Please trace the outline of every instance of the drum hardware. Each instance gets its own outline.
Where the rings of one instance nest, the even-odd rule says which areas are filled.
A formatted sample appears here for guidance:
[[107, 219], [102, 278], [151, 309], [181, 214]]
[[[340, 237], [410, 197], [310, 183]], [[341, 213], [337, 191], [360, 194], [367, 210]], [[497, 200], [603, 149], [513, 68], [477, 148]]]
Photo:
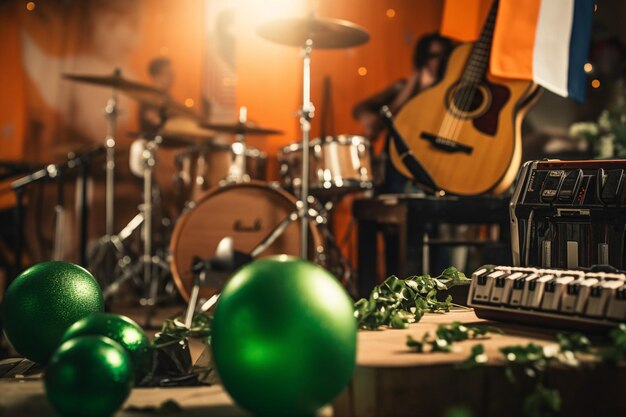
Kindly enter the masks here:
[[52, 260], [58, 261], [62, 260], [63, 253], [63, 245], [64, 239], [63, 226], [65, 218], [64, 199], [63, 175], [61, 171], [57, 171], [55, 166], [54, 172], [50, 172], [51, 177], [55, 178], [57, 195], [56, 198], [56, 202], [54, 208], [55, 217], [54, 236], [52, 255]]
[[[232, 237], [223, 237], [217, 245], [215, 256], [207, 260], [194, 256], [191, 269], [194, 277], [187, 310], [185, 316], [185, 326], [190, 327], [197, 304], [201, 286], [206, 286], [209, 282], [209, 275], [214, 286], [222, 287], [226, 281], [236, 270], [249, 263], [259, 256], [281, 236], [289, 225], [299, 219], [298, 214], [300, 210], [294, 210], [261, 240], [248, 254], [235, 250]], [[213, 305], [208, 302], [213, 299], [217, 302], [218, 292], [211, 297], [202, 307], [205, 311]], [[317, 215], [316, 219], [320, 225], [326, 220], [321, 216]]]
[[309, 156], [309, 136], [315, 108], [311, 100], [310, 90], [311, 86], [311, 54], [313, 47], [327, 49], [353, 47], [367, 42], [369, 38], [367, 31], [354, 24], [346, 21], [334, 19], [326, 19], [313, 16], [302, 18], [289, 18], [270, 21], [258, 27], [257, 32], [261, 37], [276, 43], [300, 48], [303, 63], [302, 70], [303, 77], [302, 86], [302, 105], [299, 111], [299, 118], [302, 136], [302, 180], [300, 190], [300, 199], [302, 203], [300, 255], [306, 260], [308, 252], [308, 220], [309, 172], [310, 161]]
[[0, 181], [4, 180], [21, 175], [26, 175], [30, 173], [39, 170], [44, 166], [41, 164], [34, 164], [18, 162], [4, 160], [0, 160]]
[[[224, 237], [218, 244], [215, 255], [212, 259], [204, 260], [198, 257], [194, 257], [193, 262], [192, 269], [194, 276], [194, 280], [185, 316], [185, 326], [190, 329], [193, 317], [197, 306], [200, 287], [206, 285], [208, 275], [212, 275], [211, 280], [223, 283], [227, 280], [234, 271], [252, 260], [251, 256], [243, 254], [234, 250], [233, 243], [233, 239], [229, 237]], [[213, 304], [207, 302], [213, 300], [216, 302], [220, 293], [217, 293], [201, 306], [202, 311], [207, 311]]]
[[[134, 173], [142, 176], [143, 184], [142, 203], [139, 208], [139, 212], [119, 234], [110, 236], [107, 240], [116, 253], [117, 260], [114, 264], [116, 269], [113, 275], [117, 277], [113, 282], [108, 284], [104, 290], [104, 296], [107, 300], [120, 289], [122, 284], [130, 280], [135, 283], [142, 292], [139, 304], [149, 307], [146, 314], [145, 327], [151, 327], [151, 321], [157, 301], [159, 285], [169, 273], [169, 269], [164, 251], [154, 247], [154, 234], [153, 225], [155, 205], [159, 206], [155, 193], [153, 179], [153, 171], [156, 164], [156, 153], [163, 139], [158, 133], [150, 140], [141, 139], [141, 151], [134, 150], [141, 158], [141, 168], [136, 164], [130, 165]], [[135, 259], [122, 244], [141, 226], [142, 254]]]
[[[107, 134], [105, 138], [106, 159], [105, 172], [105, 235], [99, 239], [97, 246], [93, 250], [88, 263], [81, 263], [89, 267], [96, 276], [103, 277], [107, 277], [112, 276], [113, 272], [111, 268], [116, 255], [115, 250], [115, 245], [111, 243], [111, 238], [114, 234], [114, 192], [115, 170], [115, 151], [116, 143], [115, 139], [116, 123], [118, 115], [118, 103], [116, 91], [114, 86], [111, 96], [105, 107], [105, 116], [107, 120]], [[114, 73], [114, 77], [121, 78], [121, 71], [117, 68]], [[102, 259], [99, 264], [93, 263], [92, 259]]]
[[[11, 187], [16, 195], [16, 209], [15, 224], [16, 230], [15, 255], [15, 276], [22, 271], [23, 232], [24, 206], [23, 198], [26, 187], [48, 179], [55, 179], [65, 170], [78, 168], [79, 174], [77, 180], [80, 186], [79, 190], [80, 212], [81, 218], [79, 232], [80, 239], [79, 246], [79, 262], [86, 262], [87, 232], [89, 209], [87, 198], [87, 187], [89, 175], [89, 164], [91, 160], [106, 150], [103, 146], [96, 146], [68, 155], [67, 161], [57, 164], [50, 164], [30, 174], [11, 182]], [[55, 232], [62, 234], [61, 219], [57, 218], [55, 222]], [[56, 206], [62, 203], [61, 192], [58, 188]], [[63, 176], [57, 180], [57, 187], [63, 187]], [[62, 241], [62, 237], [55, 236], [55, 241], [57, 245]], [[57, 216], [62, 216], [62, 210], [55, 209]], [[60, 254], [60, 248], [55, 245], [54, 252]]]
[[[113, 94], [105, 109], [108, 122], [108, 132], [105, 142], [107, 149], [106, 205], [107, 209], [106, 234], [98, 242], [93, 252], [91, 268], [99, 276], [108, 277], [117, 275], [113, 272], [121, 272], [121, 276], [104, 289], [108, 297], [119, 289], [120, 283], [135, 277], [142, 270], [143, 279], [139, 283], [144, 292], [141, 303], [153, 307], [156, 302], [159, 282], [164, 274], [157, 274], [155, 270], [168, 271], [163, 252], [153, 254], [153, 213], [154, 209], [153, 182], [153, 171], [156, 157], [155, 153], [159, 146], [168, 147], [188, 146], [194, 143], [184, 138], [204, 138], [213, 137], [214, 132], [199, 128], [195, 122], [197, 115], [191, 110], [173, 101], [166, 92], [153, 87], [123, 78], [117, 69], [112, 76], [103, 76], [64, 74], [64, 78], [73, 81], [113, 88]], [[145, 143], [145, 148], [141, 150], [142, 167], [135, 166], [144, 179], [143, 202], [141, 208], [141, 217], [135, 217], [119, 235], [113, 234], [113, 205], [114, 154], [115, 144], [114, 136], [117, 111], [117, 101], [116, 92], [120, 92], [138, 101], [159, 108], [161, 115], [161, 123], [158, 134]], [[143, 254], [136, 263], [132, 262], [121, 244], [125, 238], [119, 237], [128, 235], [142, 224]], [[148, 311], [147, 322], [149, 324], [152, 313], [152, 308]]]
[[[225, 180], [227, 183], [234, 182], [249, 181], [250, 177], [247, 172], [246, 161], [246, 141], [245, 139], [246, 135], [242, 132], [236, 132], [236, 141], [231, 146], [233, 158], [233, 162], [229, 168], [228, 174]], [[239, 113], [239, 125], [245, 126], [247, 121], [247, 108], [241, 105]]]
[[[182, 297], [189, 300], [194, 277], [191, 268], [194, 257], [205, 259], [213, 256], [221, 239], [225, 236], [231, 236], [237, 251], [254, 257], [263, 254], [287, 254], [299, 256], [299, 241], [298, 213], [302, 211], [300, 203], [290, 194], [278, 187], [264, 182], [251, 180], [250, 182], [233, 183], [225, 186], [215, 187], [183, 213], [175, 225], [170, 245], [172, 275]], [[311, 230], [310, 237], [313, 250], [309, 251], [309, 256], [317, 260], [325, 253], [317, 221], [310, 220], [309, 224]], [[201, 289], [201, 297], [208, 298], [221, 288], [206, 286]], [[311, 218], [317, 218], [317, 211]]]

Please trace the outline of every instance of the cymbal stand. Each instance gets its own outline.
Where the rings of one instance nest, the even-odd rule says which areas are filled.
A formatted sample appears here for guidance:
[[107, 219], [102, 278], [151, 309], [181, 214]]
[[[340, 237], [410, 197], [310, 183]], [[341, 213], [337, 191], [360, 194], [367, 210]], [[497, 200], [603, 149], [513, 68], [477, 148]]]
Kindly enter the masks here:
[[[247, 148], [246, 143], [245, 134], [241, 133], [237, 133], [235, 142], [231, 146], [233, 157], [233, 162], [230, 167], [226, 179], [226, 183], [239, 182], [246, 182], [250, 180], [250, 178], [247, 172], [246, 159]], [[241, 126], [245, 126], [247, 119], [247, 107], [241, 106], [239, 113], [239, 122]]]
[[353, 271], [349, 261], [343, 254], [339, 245], [332, 231], [332, 211], [342, 197], [342, 195], [322, 201], [318, 200], [314, 200], [315, 210], [319, 213], [317, 222], [324, 237], [326, 248], [324, 263], [327, 269], [332, 272], [347, 289], [352, 294], [356, 294], [355, 282], [353, 280]]
[[[118, 114], [118, 101], [116, 91], [114, 88], [112, 94], [105, 107], [105, 117], [107, 121], [107, 134], [105, 137], [104, 145], [106, 153], [105, 174], [105, 235], [101, 237], [91, 251], [88, 264], [89, 269], [100, 279], [105, 280], [109, 277], [114, 276], [114, 270], [116, 263], [120, 257], [119, 242], [116, 241], [116, 236], [114, 232], [114, 196], [115, 174], [115, 145], [116, 147], [115, 134]], [[120, 75], [120, 69], [115, 69], [115, 75]]]
[[[114, 232], [114, 192], [115, 170], [115, 137], [116, 123], [118, 114], [117, 105], [117, 97], [114, 89], [112, 95], [105, 108], [105, 112], [108, 123], [108, 131], [105, 139], [106, 157], [106, 164], [105, 168], [106, 172], [105, 205], [105, 230], [106, 236], [111, 236]], [[115, 72], [119, 75], [119, 69]]]
[[144, 172], [143, 205], [142, 203], [143, 223], [142, 235], [143, 247], [143, 255], [141, 259], [143, 266], [143, 280], [144, 288], [148, 290], [146, 297], [141, 300], [141, 304], [148, 306], [149, 309], [147, 313], [145, 326], [149, 328], [157, 301], [157, 296], [159, 284], [162, 278], [156, 275], [153, 266], [159, 267], [167, 272], [168, 266], [157, 256], [153, 256], [153, 171], [156, 164], [156, 153], [163, 140], [160, 131], [152, 140], [147, 142], [145, 151], [143, 152]]
[[309, 138], [311, 127], [311, 121], [314, 116], [314, 107], [310, 97], [311, 71], [310, 67], [313, 44], [312, 39], [307, 39], [304, 46], [301, 51], [303, 62], [303, 101], [299, 116], [302, 135], [302, 144], [303, 148], [302, 161], [302, 179], [300, 201], [303, 215], [301, 217], [301, 244], [300, 253], [302, 259], [308, 259], [308, 232], [309, 200], [308, 202], [309, 190], [309, 172], [310, 166], [309, 143]]

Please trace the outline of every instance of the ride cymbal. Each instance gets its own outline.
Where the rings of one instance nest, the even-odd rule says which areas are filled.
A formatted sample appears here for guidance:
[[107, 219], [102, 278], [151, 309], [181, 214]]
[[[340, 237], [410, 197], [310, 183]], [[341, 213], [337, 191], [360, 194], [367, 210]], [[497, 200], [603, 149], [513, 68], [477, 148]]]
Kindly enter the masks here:
[[274, 20], [263, 24], [257, 28], [257, 33], [262, 37], [270, 41], [287, 46], [304, 47], [308, 40], [312, 41], [312, 47], [325, 49], [354, 47], [368, 42], [369, 38], [368, 32], [360, 26], [345, 20], [315, 17], [293, 17]]

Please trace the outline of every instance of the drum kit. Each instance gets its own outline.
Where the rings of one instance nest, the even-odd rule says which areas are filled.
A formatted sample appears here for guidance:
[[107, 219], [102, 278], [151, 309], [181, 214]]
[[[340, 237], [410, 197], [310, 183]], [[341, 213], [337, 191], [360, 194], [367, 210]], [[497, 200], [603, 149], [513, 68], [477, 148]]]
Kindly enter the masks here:
[[[342, 256], [328, 225], [330, 211], [335, 203], [347, 194], [373, 188], [369, 142], [361, 136], [345, 135], [309, 139], [314, 110], [310, 92], [312, 50], [354, 47], [367, 42], [370, 35], [362, 28], [347, 21], [315, 17], [277, 19], [258, 27], [257, 32], [262, 38], [278, 44], [300, 48], [303, 65], [302, 106], [298, 111], [302, 140], [278, 150], [282, 183], [268, 182], [266, 174], [267, 153], [245, 144], [248, 135], [275, 135], [283, 132], [248, 122], [246, 109], [242, 108], [236, 123], [204, 123], [189, 109], [170, 100], [167, 94], [156, 88], [125, 79], [118, 71], [111, 76], [65, 75], [68, 80], [112, 88], [114, 92], [106, 107], [108, 131], [105, 141], [107, 159], [106, 170], [106, 233], [92, 249], [89, 268], [115, 278], [105, 287], [105, 296], [111, 296], [128, 280], [138, 283], [143, 291], [143, 303], [153, 306], [169, 272], [182, 298], [189, 299], [194, 281], [194, 261], [213, 257], [224, 238], [230, 239], [235, 250], [252, 258], [272, 254], [290, 254], [314, 261], [328, 268], [347, 286], [352, 284], [349, 262]], [[161, 110], [162, 122], [156, 134], [137, 134], [130, 148], [130, 171], [143, 180], [143, 200], [139, 212], [119, 234], [113, 232], [115, 131], [118, 92]], [[165, 205], [174, 205], [172, 225], [164, 239], [155, 238], [155, 228]], [[175, 149], [175, 173], [164, 176], [158, 158], [160, 148]], [[142, 255], [133, 257], [123, 242], [140, 227]], [[207, 282], [200, 291], [200, 297], [207, 298], [219, 291], [224, 282]], [[176, 191], [173, 198], [163, 198], [158, 189], [168, 186]], [[234, 136], [234, 141], [219, 141], [225, 134]]]

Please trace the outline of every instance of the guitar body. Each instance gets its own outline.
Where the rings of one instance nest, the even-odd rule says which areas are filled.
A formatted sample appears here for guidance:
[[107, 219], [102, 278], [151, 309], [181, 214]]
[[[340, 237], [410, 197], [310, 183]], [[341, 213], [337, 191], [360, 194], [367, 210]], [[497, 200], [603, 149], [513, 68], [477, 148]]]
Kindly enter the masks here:
[[[450, 57], [445, 75], [438, 84], [419, 93], [402, 108], [395, 119], [396, 128], [403, 137], [416, 158], [441, 190], [458, 195], [472, 195], [486, 193], [501, 193], [507, 190], [517, 174], [521, 161], [521, 120], [538, 95], [538, 86], [530, 81], [503, 79], [489, 76], [479, 83], [466, 83], [462, 78], [473, 44], [469, 43], [455, 48]], [[395, 167], [405, 176], [411, 178], [392, 142], [391, 147], [391, 159]]]

